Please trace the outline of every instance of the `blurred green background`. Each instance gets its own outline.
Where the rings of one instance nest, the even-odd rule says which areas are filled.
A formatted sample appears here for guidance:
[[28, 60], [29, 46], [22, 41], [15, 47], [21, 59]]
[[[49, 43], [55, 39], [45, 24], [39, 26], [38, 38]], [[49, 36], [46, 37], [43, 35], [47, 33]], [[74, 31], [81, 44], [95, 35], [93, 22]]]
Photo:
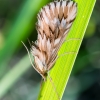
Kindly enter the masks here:
[[[27, 38], [31, 41], [35, 41], [37, 37], [37, 33], [35, 28], [36, 16], [42, 6], [51, 1], [49, 0], [44, 1], [40, 0], [0, 0], [0, 86], [0, 100], [36, 100], [38, 94], [40, 89], [40, 85], [41, 77], [32, 67], [30, 64], [27, 54], [26, 50], [23, 45], [22, 46], [21, 39], [26, 44], [29, 49], [30, 47], [28, 43]], [[83, 41], [78, 55], [71, 75], [62, 100], [100, 100], [100, 5], [100, 1], [98, 0], [97, 1], [95, 7], [86, 31], [85, 36]]]

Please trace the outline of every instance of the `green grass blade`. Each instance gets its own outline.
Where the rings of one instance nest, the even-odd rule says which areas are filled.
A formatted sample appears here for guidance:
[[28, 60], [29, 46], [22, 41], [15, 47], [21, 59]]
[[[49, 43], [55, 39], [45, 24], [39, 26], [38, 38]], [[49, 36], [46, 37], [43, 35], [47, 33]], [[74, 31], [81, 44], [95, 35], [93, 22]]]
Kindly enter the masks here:
[[[79, 38], [82, 40], [75, 40], [68, 42], [64, 43], [60, 50], [59, 55], [64, 53], [65, 52], [69, 52], [74, 51], [78, 52], [79, 49], [87, 27], [91, 14], [93, 10], [94, 5], [96, 1], [97, 0], [74, 0], [77, 2], [78, 6], [77, 16], [75, 21], [67, 38], [67, 40], [73, 38]], [[59, 94], [60, 98], [62, 98], [64, 91], [70, 75], [72, 68], [76, 58], [77, 54], [70, 54], [59, 58], [56, 63], [54, 67], [50, 72], [50, 75], [56, 87], [56, 89]], [[46, 82], [43, 82], [41, 90], [39, 95], [38, 100], [58, 100], [57, 96], [52, 85], [52, 84], [48, 78]]]
[[[24, 56], [26, 57], [22, 57], [24, 58], [16, 65], [12, 68], [13, 69], [9, 71], [0, 81], [0, 98], [2, 98], [11, 87], [21, 76], [22, 75], [30, 68], [30, 64], [29, 57], [28, 56]], [[25, 63], [26, 62], [28, 63]]]

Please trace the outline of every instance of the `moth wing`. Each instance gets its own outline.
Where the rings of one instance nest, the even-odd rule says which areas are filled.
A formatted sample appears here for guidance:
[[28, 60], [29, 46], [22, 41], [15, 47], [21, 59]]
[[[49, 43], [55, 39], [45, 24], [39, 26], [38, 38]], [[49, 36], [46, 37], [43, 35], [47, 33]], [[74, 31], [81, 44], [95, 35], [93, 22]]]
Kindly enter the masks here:
[[[59, 36], [55, 36], [54, 51], [53, 49], [52, 54], [48, 62], [48, 66], [49, 65], [54, 61], [55, 61], [55, 60], [57, 56], [58, 51], [63, 43], [69, 31], [74, 20], [76, 16], [77, 6], [75, 2], [71, 1], [63, 1], [59, 2], [55, 2], [55, 6], [56, 5], [54, 11], [57, 11], [55, 9], [57, 9], [58, 13], [59, 11], [58, 15], [57, 15], [53, 15], [56, 16], [57, 21], [58, 19], [58, 22], [60, 22], [59, 26], [55, 25], [57, 30], [54, 31], [58, 33], [52, 33], [55, 35], [56, 34]], [[52, 8], [53, 4], [52, 4], [48, 6], [52, 7], [50, 8]], [[57, 16], [59, 17], [57, 19]], [[57, 39], [57, 43], [56, 41]]]

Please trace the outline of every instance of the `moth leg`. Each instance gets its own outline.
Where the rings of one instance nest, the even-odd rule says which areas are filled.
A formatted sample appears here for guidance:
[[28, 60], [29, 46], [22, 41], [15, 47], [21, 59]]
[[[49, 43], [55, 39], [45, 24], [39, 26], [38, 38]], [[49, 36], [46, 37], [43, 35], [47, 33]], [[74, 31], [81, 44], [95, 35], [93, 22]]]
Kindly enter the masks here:
[[55, 63], [58, 58], [58, 55], [48, 66], [47, 70], [49, 71], [52, 67], [53, 69], [53, 67]]
[[56, 58], [52, 63], [50, 67], [49, 67], [48, 67], [50, 71], [50, 68], [52, 68], [53, 64], [55, 63], [57, 59], [63, 56], [70, 54], [77, 54], [79, 52], [73, 51], [71, 52], [66, 52], [57, 56]]
[[57, 90], [55, 85], [48, 71], [48, 77], [50, 81], [50, 83], [51, 83], [54, 90], [57, 96], [58, 100], [60, 100], [60, 97]]
[[67, 40], [63, 41], [66, 42], [67, 42], [75, 40], [83, 40], [80, 38], [72, 38]]
[[53, 68], [54, 63], [55, 65], [56, 60], [62, 56], [64, 56], [70, 54], [77, 54], [77, 52], [73, 51], [71, 52], [66, 52], [57, 56], [48, 66], [48, 70], [47, 68], [48, 72], [51, 68]]
[[42, 78], [40, 83], [40, 87], [42, 87], [42, 86], [44, 79]]
[[79, 52], [73, 51], [71, 52], [66, 52], [62, 54], [61, 53], [58, 57], [57, 55], [57, 59], [61, 57], [62, 56], [64, 56], [70, 54], [77, 54]]

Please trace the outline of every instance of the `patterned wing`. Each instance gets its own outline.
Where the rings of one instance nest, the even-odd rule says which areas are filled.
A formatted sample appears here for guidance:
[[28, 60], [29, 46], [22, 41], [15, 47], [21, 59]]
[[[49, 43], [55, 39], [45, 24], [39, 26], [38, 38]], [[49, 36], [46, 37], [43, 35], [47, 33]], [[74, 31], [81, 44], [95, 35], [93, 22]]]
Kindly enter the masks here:
[[58, 51], [65, 39], [67, 34], [68, 34], [68, 33], [75, 18], [76, 17], [77, 7], [76, 3], [72, 1], [65, 1], [61, 0], [63, 1], [56, 1], [52, 2], [45, 6], [41, 9], [38, 15], [38, 21], [36, 25], [36, 26], [38, 33], [38, 39], [36, 43], [36, 47], [35, 45], [32, 50], [32, 54], [33, 54], [38, 62], [36, 62], [36, 63], [40, 62], [38, 63], [42, 64], [38, 66], [42, 66], [41, 68], [42, 70], [45, 66], [45, 70], [47, 70], [48, 68], [48, 70], [52, 67], [51, 64], [56, 59]]

